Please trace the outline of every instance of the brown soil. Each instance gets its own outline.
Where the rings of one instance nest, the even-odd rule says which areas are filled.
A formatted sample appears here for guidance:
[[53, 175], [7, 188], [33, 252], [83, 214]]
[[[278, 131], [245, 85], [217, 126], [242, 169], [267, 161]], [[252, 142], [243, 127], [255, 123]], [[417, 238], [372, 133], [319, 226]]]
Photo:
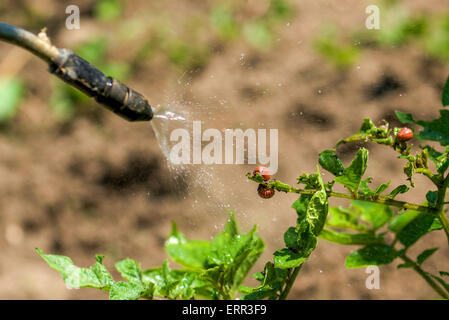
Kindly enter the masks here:
[[[162, 246], [170, 230], [170, 221], [175, 221], [188, 238], [208, 239], [220, 230], [227, 218], [225, 207], [233, 208], [244, 232], [256, 224], [268, 247], [253, 271], [259, 270], [276, 249], [283, 246], [283, 232], [295, 222], [295, 213], [290, 207], [295, 195], [278, 194], [270, 201], [261, 200], [256, 193], [257, 186], [243, 176], [253, 167], [247, 165], [189, 169], [178, 180], [166, 163], [149, 123], [129, 123], [93, 104], [86, 107], [88, 111], [63, 125], [52, 117], [48, 107], [53, 80], [45, 71], [46, 66], [36, 58], [20, 54], [23, 66], [16, 70], [25, 81], [29, 89], [18, 117], [0, 132], [0, 293], [0, 299], [105, 299], [107, 295], [92, 289], [68, 290], [59, 275], [47, 266], [33, 249], [70, 256], [77, 265], [90, 266], [96, 253], [106, 254], [105, 264], [111, 271], [115, 261], [127, 257], [137, 260], [145, 267], [160, 266], [166, 257]], [[275, 178], [292, 184], [301, 172], [314, 172], [319, 152], [334, 145], [336, 140], [357, 131], [364, 117], [371, 117], [376, 123], [385, 118], [395, 125], [394, 110], [412, 112], [418, 118], [429, 119], [438, 115], [441, 91], [449, 66], [428, 58], [414, 45], [391, 49], [366, 49], [356, 65], [345, 72], [339, 72], [314, 52], [311, 43], [322, 24], [333, 20], [345, 30], [363, 28], [365, 16], [364, 9], [371, 1], [347, 0], [343, 1], [301, 1], [295, 4], [295, 16], [288, 25], [281, 26], [274, 49], [266, 52], [254, 51], [243, 41], [237, 40], [216, 52], [204, 70], [180, 74], [158, 57], [140, 66], [127, 83], [148, 96], [151, 103], [165, 105], [169, 103], [192, 113], [192, 118], [205, 120], [205, 126], [219, 128], [279, 128], [279, 170]], [[345, 269], [343, 260], [356, 247], [344, 247], [320, 240], [318, 248], [305, 265], [290, 295], [290, 299], [426, 299], [437, 297], [412, 270], [396, 269], [396, 263], [381, 268], [381, 290], [367, 290], [365, 269]], [[42, 14], [54, 44], [70, 48], [82, 40], [100, 33], [114, 37], [113, 26], [91, 20], [89, 13], [91, 2], [83, 1], [80, 31], [69, 31], [64, 28], [64, 1], [46, 0], [36, 5], [29, 1], [8, 1], [1, 5], [0, 17], [3, 22], [38, 29], [16, 10], [31, 6]], [[134, 1], [126, 7], [125, 18], [152, 19], [162, 10], [174, 17], [172, 21], [184, 21], [188, 15], [204, 13], [210, 3], [172, 0], [161, 2]], [[392, 179], [392, 186], [406, 183], [402, 170], [403, 160], [398, 160], [394, 153], [377, 146], [368, 145], [371, 155], [367, 174], [375, 177], [374, 185]], [[442, 231], [427, 235], [412, 251], [413, 256], [426, 248], [443, 247], [425, 265], [432, 272], [449, 264], [449, 254]], [[437, 12], [445, 8], [445, 1], [414, 1], [406, 1], [409, 9]], [[424, 178], [416, 177], [417, 188], [400, 199], [419, 203], [430, 186]], [[119, 43], [111, 56], [127, 61], [131, 56], [126, 43]], [[15, 49], [11, 45], [0, 44], [0, 62]], [[340, 154], [347, 164], [356, 147], [347, 147]], [[332, 198], [332, 206], [347, 203]]]

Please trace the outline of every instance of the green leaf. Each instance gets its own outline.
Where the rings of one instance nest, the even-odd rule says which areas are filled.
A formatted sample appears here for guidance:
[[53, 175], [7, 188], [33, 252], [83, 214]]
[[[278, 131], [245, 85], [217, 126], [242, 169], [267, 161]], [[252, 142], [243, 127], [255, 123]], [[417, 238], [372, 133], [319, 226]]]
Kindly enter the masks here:
[[343, 174], [344, 168], [342, 163], [338, 157], [336, 156], [334, 151], [330, 150], [325, 150], [319, 154], [319, 162], [322, 167], [336, 176], [340, 176]]
[[243, 300], [260, 300], [266, 298], [273, 299], [277, 299], [279, 296], [279, 292], [285, 284], [286, 279], [289, 274], [288, 269], [275, 268], [272, 263], [268, 262], [265, 266], [264, 271], [264, 277], [260, 285], [254, 288], [243, 286], [239, 287], [239, 291], [244, 294], [240, 299]]
[[335, 207], [330, 207], [329, 210], [328, 220], [326, 221], [326, 225], [332, 227], [344, 229], [351, 229], [359, 231], [366, 231], [366, 226], [363, 224], [359, 224], [358, 217], [355, 211], [349, 208]]
[[365, 118], [361, 127], [359, 131], [355, 134], [345, 139], [340, 140], [336, 145], [338, 147], [340, 144], [357, 141], [365, 141], [363, 142], [370, 141], [381, 144], [392, 145], [394, 140], [389, 136], [389, 132], [387, 128], [379, 127], [375, 126], [371, 119]]
[[312, 198], [312, 195], [307, 195], [303, 194], [293, 203], [292, 208], [296, 210], [298, 216], [297, 220], [301, 221], [305, 218], [308, 204], [309, 203], [311, 198]]
[[402, 264], [400, 264], [396, 267], [399, 269], [404, 268], [412, 268], [416, 265], [412, 262], [406, 262]]
[[384, 191], [388, 188], [391, 183], [391, 181], [390, 181], [387, 183], [383, 183], [376, 188], [375, 190], [371, 190], [368, 186], [368, 183], [371, 183], [372, 178], [370, 176], [369, 178], [361, 181], [360, 188], [362, 192], [365, 196], [371, 196], [369, 197], [378, 196]]
[[390, 221], [393, 216], [393, 210], [388, 206], [381, 204], [363, 201], [357, 200], [352, 200], [351, 203], [354, 208], [359, 211], [361, 219], [370, 223], [375, 231]]
[[356, 251], [351, 253], [346, 259], [345, 263], [347, 268], [355, 268], [366, 267], [371, 265], [375, 265], [379, 266], [391, 263], [397, 256], [397, 252], [391, 247], [387, 245], [383, 244], [372, 244], [365, 247]]
[[395, 113], [398, 119], [401, 123], [415, 123], [415, 121], [411, 113], [404, 113], [399, 111], [395, 111]]
[[430, 249], [425, 250], [420, 254], [418, 255], [417, 260], [417, 264], [420, 265], [429, 258], [432, 254], [436, 252], [439, 248], [432, 248]]
[[356, 154], [355, 158], [349, 166], [344, 170], [343, 175], [335, 178], [335, 181], [342, 184], [348, 188], [351, 192], [355, 193], [357, 192], [362, 178], [366, 170], [367, 166], [368, 154], [368, 149], [362, 148]]
[[287, 248], [298, 248], [297, 243], [298, 234], [297, 233], [295, 228], [294, 227], [290, 227], [284, 234], [284, 241]]
[[442, 102], [443, 106], [448, 106], [449, 104], [449, 79], [448, 77], [444, 86], [442, 94]]
[[414, 220], [417, 216], [421, 214], [421, 212], [412, 210], [408, 210], [403, 213], [393, 218], [388, 228], [391, 232], [397, 233], [403, 229], [407, 224]]
[[216, 295], [216, 291], [208, 282], [203, 279], [203, 273], [196, 271], [170, 269], [167, 261], [165, 261], [162, 267], [150, 269], [143, 271], [143, 282], [148, 286], [154, 288], [154, 296], [165, 297], [171, 299], [175, 299], [180, 298], [184, 300], [187, 300], [195, 297], [211, 299]]
[[429, 214], [424, 213], [420, 213], [411, 221], [402, 228], [397, 234], [398, 239], [404, 246], [408, 247], [412, 245], [420, 238], [429, 232], [429, 230], [433, 223], [435, 217]]
[[142, 280], [142, 271], [140, 265], [133, 260], [128, 258], [125, 259], [121, 261], [120, 261], [115, 264], [116, 269], [119, 271], [123, 278], [131, 282], [143, 285]]
[[247, 234], [239, 234], [234, 214], [231, 210], [229, 219], [225, 227], [225, 231], [215, 237], [211, 244], [211, 250], [205, 263], [206, 268], [211, 269], [218, 267], [216, 270], [222, 270], [221, 279], [216, 278], [217, 272], [209, 271], [209, 279], [213, 282], [222, 281], [222, 285], [229, 285], [232, 289], [236, 289], [244, 279], [251, 268], [258, 258], [263, 252], [265, 245], [261, 238], [256, 233], [257, 229], [256, 226]]
[[140, 285], [135, 283], [127, 282], [121, 282], [121, 281], [113, 284], [110, 290], [109, 299], [112, 300], [136, 300], [140, 297], [142, 292], [143, 292], [143, 287]]
[[431, 232], [429, 231], [439, 230], [443, 229], [443, 227], [440, 220], [436, 217], [435, 218], [431, 226], [428, 231]]
[[19, 78], [15, 77], [11, 77], [7, 78], [0, 79], [0, 122], [7, 121], [14, 117], [18, 110], [24, 93], [24, 86], [22, 82]]
[[440, 276], [449, 276], [449, 272], [443, 271], [439, 271]]
[[170, 235], [165, 244], [165, 248], [170, 258], [174, 260], [177, 263], [183, 266], [196, 269], [204, 269], [205, 263], [209, 254], [211, 250], [211, 243], [206, 241], [196, 240], [187, 241], [182, 233], [179, 232], [177, 227], [175, 223], [172, 223], [172, 230]]
[[310, 200], [307, 207], [306, 216], [307, 222], [311, 225], [311, 230], [315, 236], [318, 236], [325, 224], [328, 212], [328, 200], [326, 191], [323, 184], [321, 190], [315, 193]]
[[284, 248], [285, 249], [277, 250], [274, 254], [274, 264], [276, 268], [287, 269], [298, 267], [304, 262], [306, 261], [308, 257], [304, 257], [302, 253], [295, 252], [290, 249]]
[[378, 238], [371, 234], [367, 234], [361, 233], [357, 234], [342, 232], [338, 232], [327, 229], [323, 229], [320, 234], [319, 238], [329, 241], [345, 245], [365, 245], [369, 244], [382, 242], [382, 238]]
[[400, 185], [393, 190], [392, 190], [388, 196], [389, 199], [394, 199], [398, 194], [402, 194], [407, 192], [410, 188], [408, 186], [404, 185]]
[[449, 122], [449, 110], [442, 109], [440, 112], [440, 117], [430, 121], [414, 120], [413, 116], [410, 114], [403, 113], [396, 111], [396, 114], [402, 123], [411, 123], [419, 125], [423, 127], [423, 131], [414, 136], [420, 140], [426, 140], [435, 141], [439, 142], [443, 147], [449, 144], [449, 126], [447, 125]]
[[431, 204], [435, 205], [437, 201], [438, 197], [438, 191], [428, 191], [426, 195], [426, 198], [429, 203], [430, 204]]
[[68, 256], [45, 254], [38, 248], [35, 249], [41, 257], [47, 262], [49, 266], [57, 271], [61, 274], [66, 285], [71, 288], [77, 288], [88, 287], [108, 290], [112, 286], [114, 282], [110, 274], [102, 264], [103, 256], [99, 255], [96, 256], [96, 264], [89, 268], [80, 268], [74, 265], [72, 260]]

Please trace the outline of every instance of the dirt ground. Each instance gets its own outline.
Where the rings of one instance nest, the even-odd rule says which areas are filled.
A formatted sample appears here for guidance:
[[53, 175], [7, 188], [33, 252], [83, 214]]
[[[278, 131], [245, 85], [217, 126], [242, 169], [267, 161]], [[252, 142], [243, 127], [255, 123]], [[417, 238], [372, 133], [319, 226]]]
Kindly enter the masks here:
[[[225, 208], [234, 208], [242, 230], [247, 232], [255, 223], [268, 248], [252, 271], [259, 271], [275, 250], [283, 246], [283, 232], [295, 222], [296, 214], [290, 205], [297, 199], [294, 195], [277, 194], [270, 202], [260, 199], [256, 192], [257, 185], [247, 180], [244, 174], [254, 167], [250, 165], [193, 166], [175, 178], [182, 170], [170, 169], [157, 143], [150, 123], [129, 123], [94, 104], [84, 108], [95, 110], [79, 115], [68, 123], [62, 123], [52, 118], [48, 105], [54, 81], [40, 60], [8, 44], [0, 44], [0, 72], [14, 72], [23, 78], [28, 88], [21, 110], [15, 119], [0, 130], [0, 299], [106, 299], [107, 294], [91, 289], [68, 290], [57, 272], [49, 268], [34, 250], [37, 246], [45, 252], [68, 255], [79, 266], [91, 266], [97, 253], [106, 255], [104, 262], [111, 271], [116, 260], [131, 257], [147, 268], [161, 265], [166, 257], [162, 246], [170, 230], [171, 221], [175, 221], [188, 238], [207, 239], [219, 232], [227, 218]], [[276, 178], [292, 184], [302, 172], [314, 172], [319, 152], [334, 145], [337, 140], [358, 130], [364, 117], [371, 117], [376, 123], [385, 118], [395, 125], [394, 110], [411, 112], [418, 118], [429, 119], [438, 115], [442, 87], [449, 72], [449, 66], [427, 56], [415, 45], [386, 49], [366, 48], [356, 64], [344, 72], [339, 71], [312, 50], [312, 42], [321, 26], [331, 20], [345, 31], [363, 28], [366, 16], [365, 7], [373, 1], [350, 0], [334, 1], [292, 1], [295, 15], [279, 29], [274, 49], [263, 52], [252, 49], [244, 40], [236, 40], [216, 51], [203, 69], [182, 73], [170, 67], [165, 60], [157, 57], [140, 65], [126, 83], [147, 96], [152, 104], [170, 107], [188, 113], [193, 120], [203, 120], [204, 126], [214, 128], [275, 128], [279, 130], [279, 168]], [[345, 269], [343, 260], [355, 247], [344, 247], [320, 239], [318, 247], [301, 271], [289, 298], [294, 299], [428, 299], [437, 297], [411, 269], [396, 269], [398, 262], [381, 268], [380, 290], [370, 290], [365, 287], [366, 269]], [[114, 38], [113, 25], [92, 20], [89, 9], [93, 2], [44, 0], [34, 5], [32, 1], [8, 1], [0, 6], [0, 21], [39, 31], [40, 27], [30, 23], [23, 8], [31, 8], [43, 14], [50, 38], [57, 46], [70, 48], [87, 38], [102, 34]], [[171, 17], [176, 25], [192, 14], [205, 12], [211, 1], [128, 1], [122, 20], [137, 19], [148, 21], [163, 12]], [[403, 160], [398, 160], [393, 152], [368, 144], [370, 152], [368, 175], [373, 176], [375, 185], [392, 179], [392, 186], [406, 183], [402, 170]], [[443, 232], [433, 232], [411, 251], [412, 256], [427, 248], [443, 246], [426, 264], [427, 269], [434, 272], [449, 264], [449, 254]], [[70, 31], [64, 27], [66, 5], [78, 3], [82, 11], [80, 30]], [[411, 11], [438, 12], [448, 8], [445, 0], [422, 1], [410, 0], [406, 4]], [[425, 192], [431, 186], [421, 177], [416, 177], [416, 189], [399, 199], [418, 203], [423, 201]], [[131, 58], [135, 42], [119, 44], [110, 55], [125, 62]], [[354, 153], [355, 147], [343, 149], [341, 155], [346, 165]], [[250, 1], [248, 7], [256, 11], [263, 10], [263, 5]], [[8, 56], [17, 66], [1, 64]], [[345, 201], [331, 199], [331, 205], [345, 205]], [[255, 284], [249, 278], [246, 284]]]

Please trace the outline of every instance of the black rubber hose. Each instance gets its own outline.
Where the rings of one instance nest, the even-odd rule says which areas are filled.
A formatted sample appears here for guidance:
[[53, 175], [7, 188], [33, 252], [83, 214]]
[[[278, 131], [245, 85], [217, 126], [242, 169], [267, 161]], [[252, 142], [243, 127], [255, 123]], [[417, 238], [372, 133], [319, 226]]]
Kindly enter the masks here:
[[67, 49], [59, 49], [52, 45], [48, 39], [41, 38], [25, 30], [4, 23], [0, 23], [0, 39], [22, 47], [45, 61], [49, 64], [49, 71], [86, 94], [118, 115], [129, 121], [147, 121], [151, 120], [153, 116], [153, 112], [152, 108], [144, 96], [115, 79], [107, 76], [91, 64]]

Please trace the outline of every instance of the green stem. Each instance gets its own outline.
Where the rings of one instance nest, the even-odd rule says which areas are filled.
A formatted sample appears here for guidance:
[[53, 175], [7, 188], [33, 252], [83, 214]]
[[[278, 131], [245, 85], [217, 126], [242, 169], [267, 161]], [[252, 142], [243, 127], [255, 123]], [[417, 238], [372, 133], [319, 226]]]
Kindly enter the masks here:
[[433, 174], [429, 169], [425, 168], [419, 168], [414, 170], [416, 173], [420, 173], [424, 175], [430, 179], [436, 186], [438, 186], [440, 182], [436, 175]]
[[438, 211], [437, 215], [442, 225], [446, 235], [449, 245], [449, 221], [444, 211], [444, 202], [446, 194], [446, 191], [448, 187], [449, 183], [449, 173], [440, 185], [439, 183], [438, 190], [438, 196], [437, 200], [436, 207]]
[[289, 276], [283, 291], [282, 292], [279, 297], [279, 300], [285, 300], [287, 297], [296, 279], [303, 264], [300, 265], [300, 266], [293, 269], [293, 271]]
[[441, 297], [445, 299], [449, 299], [449, 294], [444, 291], [425, 271], [421, 269], [421, 268], [416, 262], [409, 258], [404, 254], [401, 257], [402, 260], [407, 263], [413, 264], [413, 269], [431, 286]]
[[[390, 206], [406, 209], [429, 213], [435, 212], [435, 208], [410, 203], [402, 201], [395, 200], [380, 196], [378, 197], [373, 197], [358, 195], [340, 193], [329, 191], [328, 190], [327, 194], [330, 198], [330, 196], [348, 199], [358, 200], [370, 202], [378, 203]], [[252, 180], [266, 186], [266, 187], [273, 188], [277, 191], [312, 195], [318, 191], [316, 190], [308, 190], [296, 188], [278, 181], [271, 182], [267, 182], [261, 181], [257, 178], [248, 173], [247, 177]]]

